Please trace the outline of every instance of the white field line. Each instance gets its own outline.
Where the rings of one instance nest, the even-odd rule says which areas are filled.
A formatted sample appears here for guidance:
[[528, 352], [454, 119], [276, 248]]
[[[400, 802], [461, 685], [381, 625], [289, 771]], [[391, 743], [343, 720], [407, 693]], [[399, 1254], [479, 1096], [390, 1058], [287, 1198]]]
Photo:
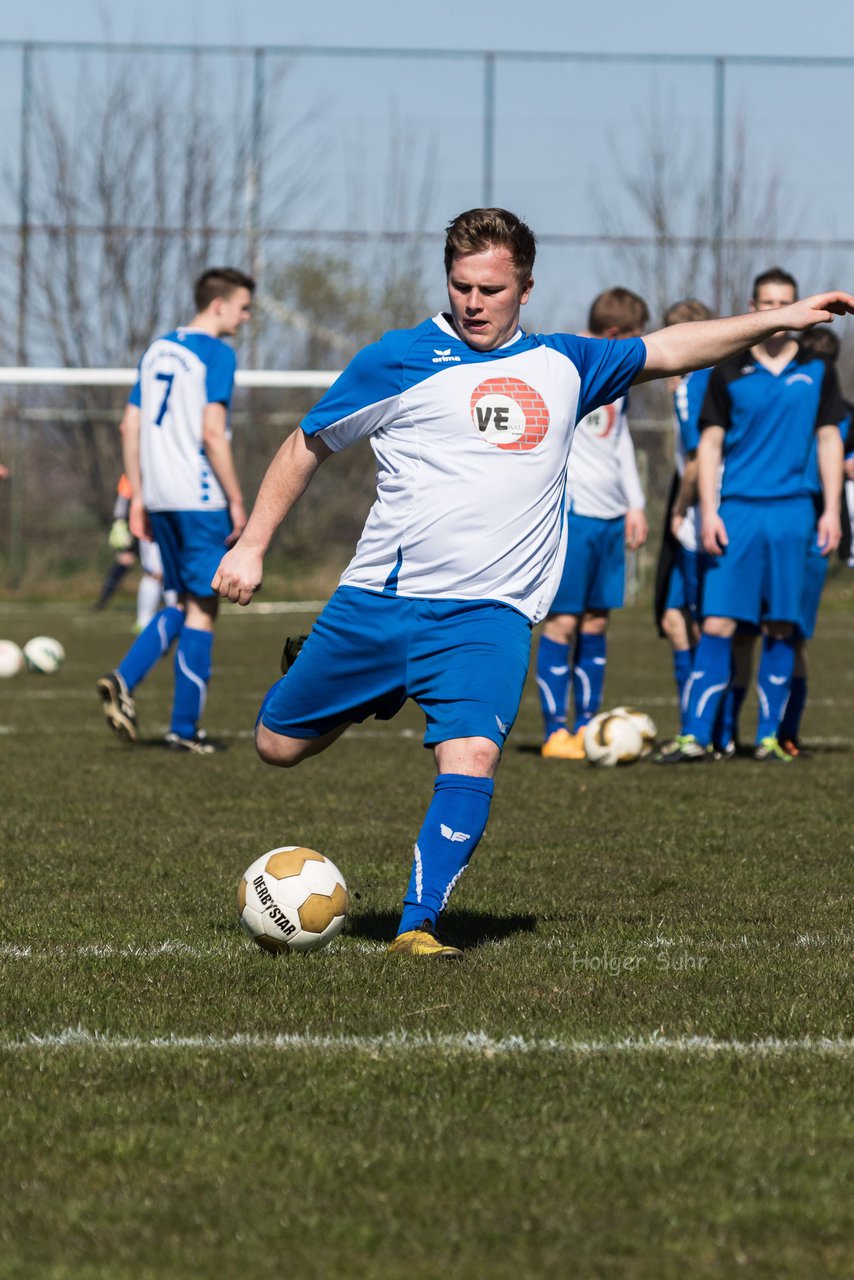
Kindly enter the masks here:
[[657, 1034], [593, 1040], [536, 1039], [517, 1036], [498, 1038], [475, 1032], [452, 1035], [431, 1035], [395, 1032], [370, 1036], [297, 1033], [274, 1035], [238, 1034], [228, 1037], [196, 1035], [128, 1036], [91, 1032], [79, 1027], [42, 1035], [32, 1033], [18, 1039], [0, 1038], [0, 1052], [17, 1053], [35, 1050], [74, 1050], [127, 1053], [131, 1052], [199, 1050], [206, 1052], [244, 1051], [309, 1052], [377, 1055], [420, 1052], [481, 1057], [546, 1055], [585, 1058], [612, 1056], [677, 1055], [697, 1057], [729, 1056], [774, 1058], [802, 1054], [846, 1057], [854, 1053], [854, 1038], [805, 1037], [797, 1038], [758, 1037], [750, 1040], [724, 1039], [708, 1036], [668, 1036]]
[[[216, 945], [200, 946], [173, 939], [147, 945], [100, 943], [78, 944], [51, 943], [31, 944], [0, 943], [0, 961], [27, 961], [44, 963], [70, 958], [155, 960], [160, 959], [208, 959], [212, 957], [233, 957], [253, 950], [251, 943], [236, 927], [234, 938]], [[745, 935], [734, 938], [718, 938], [661, 935], [638, 940], [620, 939], [618, 952], [605, 948], [605, 955], [627, 956], [637, 951], [684, 951], [688, 949], [693, 953], [745, 951], [764, 952], [771, 949], [765, 941], [752, 940]], [[803, 932], [776, 942], [773, 949], [816, 950], [851, 947], [854, 943], [854, 934], [842, 930], [827, 934]], [[581, 953], [596, 958], [604, 944], [586, 938], [570, 939], [553, 937], [542, 940], [541, 948], [552, 951], [565, 950], [575, 956]], [[386, 942], [350, 937], [345, 934], [331, 945], [328, 954], [343, 951], [380, 955], [386, 951]], [[505, 938], [483, 941], [476, 950], [511, 946], [512, 939]]]

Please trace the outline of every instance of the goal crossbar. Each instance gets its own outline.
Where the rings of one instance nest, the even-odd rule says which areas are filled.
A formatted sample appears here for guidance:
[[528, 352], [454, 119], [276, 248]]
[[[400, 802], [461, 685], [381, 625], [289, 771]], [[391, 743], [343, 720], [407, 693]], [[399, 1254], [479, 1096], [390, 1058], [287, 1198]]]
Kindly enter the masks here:
[[[21, 366], [0, 368], [0, 385], [23, 385], [132, 386], [137, 380], [136, 368], [81, 368]], [[282, 389], [299, 388], [329, 388], [339, 375], [339, 371], [308, 370], [286, 371], [247, 370], [236, 372], [235, 383], [238, 387]]]

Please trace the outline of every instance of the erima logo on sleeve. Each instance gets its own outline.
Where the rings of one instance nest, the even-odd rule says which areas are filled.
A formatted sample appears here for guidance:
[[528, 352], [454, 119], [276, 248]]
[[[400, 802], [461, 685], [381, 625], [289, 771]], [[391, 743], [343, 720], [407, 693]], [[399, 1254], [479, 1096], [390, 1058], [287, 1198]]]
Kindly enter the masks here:
[[452, 355], [450, 348], [442, 350], [438, 349], [434, 349], [434, 356], [432, 360], [433, 363], [457, 363], [461, 362], [461, 357], [457, 355]]

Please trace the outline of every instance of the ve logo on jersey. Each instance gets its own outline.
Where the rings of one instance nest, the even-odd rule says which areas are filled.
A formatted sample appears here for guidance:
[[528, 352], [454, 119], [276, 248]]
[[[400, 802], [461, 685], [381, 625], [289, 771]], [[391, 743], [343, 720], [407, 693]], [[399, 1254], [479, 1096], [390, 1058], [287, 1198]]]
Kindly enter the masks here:
[[534, 448], [545, 438], [549, 425], [549, 414], [546, 404], [538, 392], [520, 379], [509, 377], [497, 377], [483, 381], [471, 392], [470, 411], [473, 425], [487, 442], [505, 451], [526, 451]]
[[595, 409], [579, 422], [578, 426], [583, 427], [599, 439], [606, 439], [614, 429], [617, 418], [617, 412], [616, 405], [610, 404]]

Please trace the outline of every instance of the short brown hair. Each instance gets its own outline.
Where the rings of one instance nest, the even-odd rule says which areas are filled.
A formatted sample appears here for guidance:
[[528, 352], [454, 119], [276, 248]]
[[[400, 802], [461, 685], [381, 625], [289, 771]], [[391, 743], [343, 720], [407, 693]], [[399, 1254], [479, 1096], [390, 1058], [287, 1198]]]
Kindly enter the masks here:
[[753, 302], [757, 300], [759, 289], [765, 284], [784, 284], [792, 287], [796, 300], [799, 296], [797, 281], [792, 275], [781, 268], [775, 266], [756, 276], [753, 283], [752, 296]]
[[594, 335], [602, 334], [615, 327], [622, 333], [644, 328], [649, 320], [649, 311], [646, 303], [640, 296], [625, 288], [617, 287], [603, 291], [595, 298], [589, 310], [587, 328]]
[[695, 298], [686, 298], [673, 303], [665, 312], [663, 318], [663, 326], [667, 327], [675, 324], [699, 321], [715, 318], [714, 311], [701, 301]]
[[228, 299], [238, 288], [247, 288], [251, 294], [255, 291], [256, 284], [254, 279], [238, 269], [229, 267], [208, 268], [196, 281], [194, 287], [194, 299], [197, 312], [204, 312], [216, 298]]
[[500, 208], [474, 208], [458, 215], [447, 225], [444, 257], [446, 277], [450, 275], [454, 257], [484, 252], [491, 248], [502, 247], [510, 252], [519, 284], [523, 285], [531, 278], [536, 252], [536, 242], [534, 234], [524, 222], [511, 212]]
[[799, 344], [802, 349], [813, 355], [821, 356], [833, 361], [837, 361], [840, 350], [840, 341], [836, 333], [827, 326], [819, 326], [802, 332], [799, 338]]

